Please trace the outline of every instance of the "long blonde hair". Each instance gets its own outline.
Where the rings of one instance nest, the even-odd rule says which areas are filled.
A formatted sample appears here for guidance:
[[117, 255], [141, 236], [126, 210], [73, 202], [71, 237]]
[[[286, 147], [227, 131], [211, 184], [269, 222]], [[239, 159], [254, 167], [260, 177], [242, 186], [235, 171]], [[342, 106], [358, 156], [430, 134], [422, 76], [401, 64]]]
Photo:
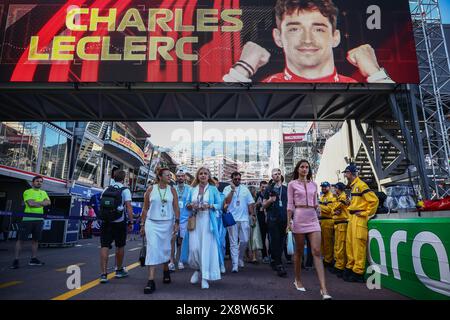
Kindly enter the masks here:
[[197, 187], [195, 186], [199, 185], [200, 181], [198, 177], [201, 170], [205, 170], [207, 171], [209, 176], [208, 180], [208, 184], [215, 186], [215, 183], [213, 179], [212, 178], [210, 170], [207, 167], [203, 166], [199, 168], [196, 173], [195, 178], [192, 184], [190, 185], [193, 187]]

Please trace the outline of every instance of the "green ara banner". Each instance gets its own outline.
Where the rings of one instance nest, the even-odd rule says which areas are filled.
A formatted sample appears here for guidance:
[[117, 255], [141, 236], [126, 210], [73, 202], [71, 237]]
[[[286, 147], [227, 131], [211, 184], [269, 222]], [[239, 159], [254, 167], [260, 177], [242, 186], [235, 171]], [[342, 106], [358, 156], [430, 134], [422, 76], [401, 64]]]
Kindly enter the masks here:
[[450, 271], [449, 266], [450, 244], [450, 218], [416, 218], [412, 219], [387, 219], [373, 220], [369, 222], [369, 259], [371, 265], [378, 265], [381, 275], [381, 286], [415, 299], [423, 299], [450, 300]]

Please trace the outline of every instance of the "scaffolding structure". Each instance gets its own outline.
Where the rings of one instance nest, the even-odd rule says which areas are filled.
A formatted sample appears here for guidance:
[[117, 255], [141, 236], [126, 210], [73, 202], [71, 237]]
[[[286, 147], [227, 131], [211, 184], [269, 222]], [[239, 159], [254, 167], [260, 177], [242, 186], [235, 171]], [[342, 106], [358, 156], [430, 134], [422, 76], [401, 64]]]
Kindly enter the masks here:
[[425, 157], [423, 161], [428, 172], [430, 190], [423, 190], [433, 198], [450, 195], [450, 162], [450, 146], [449, 142], [450, 126], [449, 116], [450, 112], [450, 61], [442, 24], [438, 0], [417, 0], [410, 2], [417, 56], [419, 68], [420, 82], [417, 89], [412, 87], [412, 105], [418, 107], [419, 122], [423, 122], [422, 143]]

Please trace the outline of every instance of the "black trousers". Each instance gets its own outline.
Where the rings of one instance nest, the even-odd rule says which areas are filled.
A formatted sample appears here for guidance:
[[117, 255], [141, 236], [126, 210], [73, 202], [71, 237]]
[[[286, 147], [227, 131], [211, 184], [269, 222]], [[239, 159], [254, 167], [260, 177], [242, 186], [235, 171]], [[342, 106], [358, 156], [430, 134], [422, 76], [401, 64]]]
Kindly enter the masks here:
[[257, 216], [260, 229], [261, 237], [263, 243], [262, 256], [263, 258], [267, 257], [266, 239], [267, 233], [267, 226], [265, 214], [264, 212], [258, 212]]
[[268, 228], [270, 243], [269, 242], [270, 247], [271, 257], [275, 266], [282, 265], [282, 256], [284, 249], [286, 241], [286, 233], [287, 221], [279, 220], [272, 221], [268, 220]]

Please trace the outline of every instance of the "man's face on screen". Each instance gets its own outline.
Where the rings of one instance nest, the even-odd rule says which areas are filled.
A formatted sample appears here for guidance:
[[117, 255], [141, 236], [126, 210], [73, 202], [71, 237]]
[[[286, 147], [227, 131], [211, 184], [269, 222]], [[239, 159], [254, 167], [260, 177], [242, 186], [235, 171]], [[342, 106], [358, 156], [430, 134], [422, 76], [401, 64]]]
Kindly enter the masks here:
[[274, 29], [274, 39], [277, 45], [283, 48], [288, 65], [300, 70], [305, 69], [320, 69], [332, 63], [334, 68], [333, 48], [340, 44], [340, 35], [338, 29], [333, 32], [333, 28], [328, 18], [324, 16], [317, 10], [303, 10], [294, 12], [289, 15], [285, 15], [281, 22], [280, 28]]

